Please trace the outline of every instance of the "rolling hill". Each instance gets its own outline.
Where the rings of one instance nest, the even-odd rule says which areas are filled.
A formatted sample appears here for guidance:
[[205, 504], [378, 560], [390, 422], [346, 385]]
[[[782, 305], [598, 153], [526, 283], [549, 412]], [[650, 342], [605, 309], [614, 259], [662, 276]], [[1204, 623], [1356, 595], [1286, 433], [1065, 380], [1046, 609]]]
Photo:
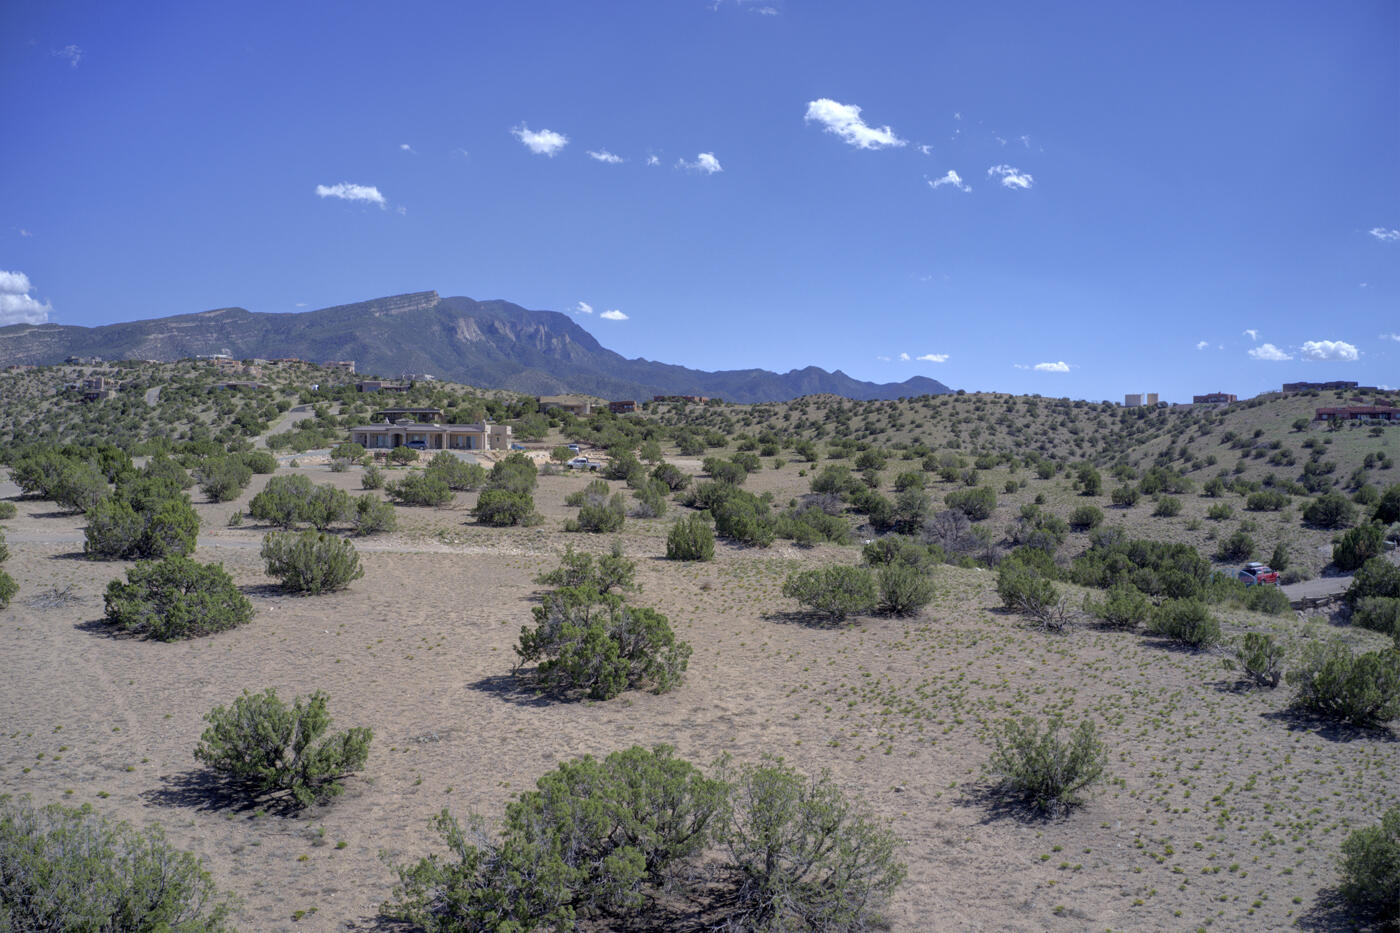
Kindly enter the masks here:
[[71, 356], [164, 361], [226, 351], [237, 359], [297, 357], [312, 361], [354, 359], [360, 372], [394, 375], [403, 372], [431, 373], [440, 378], [532, 394], [581, 393], [609, 398], [647, 398], [655, 394], [705, 395], [745, 403], [785, 400], [821, 392], [866, 401], [948, 393], [950, 388], [935, 380], [919, 376], [900, 383], [876, 384], [813, 366], [781, 374], [761, 369], [708, 372], [639, 358], [630, 360], [606, 348], [568, 316], [559, 312], [530, 310], [502, 300], [480, 301], [428, 291], [299, 313], [264, 313], [232, 308], [89, 328], [51, 324], [0, 327], [0, 364], [56, 364]]

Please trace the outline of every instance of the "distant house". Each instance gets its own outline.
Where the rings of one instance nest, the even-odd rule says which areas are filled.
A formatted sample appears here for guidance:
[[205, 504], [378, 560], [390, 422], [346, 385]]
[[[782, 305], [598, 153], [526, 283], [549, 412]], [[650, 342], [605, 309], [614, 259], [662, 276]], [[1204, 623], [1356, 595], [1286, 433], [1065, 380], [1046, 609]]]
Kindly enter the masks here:
[[426, 407], [393, 407], [374, 412], [371, 416], [371, 421], [375, 423], [391, 423], [405, 419], [421, 423], [439, 423], [443, 421], [445, 412], [441, 409]]
[[617, 414], [626, 413], [634, 413], [637, 409], [637, 404], [635, 400], [622, 400], [618, 401], [610, 401], [608, 405], [610, 412]]
[[537, 397], [537, 403], [542, 411], [555, 409], [567, 411], [580, 417], [588, 417], [592, 412], [593, 402], [586, 397], [558, 395]]
[[262, 384], [255, 381], [225, 381], [212, 384], [210, 390], [226, 390], [230, 391], [243, 390], [254, 390], [262, 388]]
[[65, 359], [65, 364], [74, 365], [93, 365], [102, 363], [102, 357], [98, 356], [92, 356], [88, 357], [82, 356], [70, 356]]
[[348, 373], [354, 374], [356, 370], [356, 365], [354, 360], [343, 360], [339, 361], [328, 361], [322, 364], [326, 368], [340, 369]]
[[1193, 396], [1193, 404], [1227, 404], [1237, 402], [1237, 395], [1223, 392], [1215, 392], [1206, 394]]
[[1322, 421], [1367, 421], [1400, 422], [1400, 409], [1386, 405], [1365, 405], [1358, 406], [1324, 407], [1316, 409], [1315, 420]]
[[429, 373], [421, 373], [403, 372], [400, 377], [401, 381], [410, 383], [417, 382], [436, 381], [436, 377]]
[[351, 440], [370, 450], [387, 450], [400, 446], [407, 446], [422, 450], [509, 450], [512, 439], [511, 426], [486, 422], [471, 424], [449, 425], [437, 423], [419, 422], [405, 418], [395, 422], [355, 426], [350, 432]]
[[710, 397], [695, 395], [653, 395], [653, 402], [686, 402], [698, 404], [703, 404], [712, 400]]
[[392, 383], [381, 380], [365, 380], [355, 384], [358, 391], [363, 393], [372, 392], [406, 392], [412, 387], [408, 384]]
[[1313, 390], [1340, 390], [1357, 389], [1359, 384], [1355, 381], [1333, 381], [1329, 382], [1304, 382], [1286, 383], [1282, 385], [1282, 392], [1287, 393], [1301, 392]]
[[1124, 399], [1124, 407], [1157, 407], [1159, 403], [1159, 397], [1157, 393], [1135, 394], [1125, 394]]
[[94, 401], [109, 398], [114, 395], [117, 384], [109, 381], [104, 376], [95, 376], [83, 380], [80, 385], [83, 401]]

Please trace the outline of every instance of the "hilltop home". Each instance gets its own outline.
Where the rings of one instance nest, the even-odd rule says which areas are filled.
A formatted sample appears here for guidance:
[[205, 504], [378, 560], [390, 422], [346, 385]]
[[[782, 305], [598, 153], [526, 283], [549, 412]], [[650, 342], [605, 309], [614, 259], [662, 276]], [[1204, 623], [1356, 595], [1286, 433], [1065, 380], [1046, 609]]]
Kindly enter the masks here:
[[1289, 393], [1302, 392], [1312, 390], [1338, 390], [1357, 389], [1359, 384], [1355, 381], [1343, 381], [1339, 380], [1326, 382], [1298, 382], [1282, 384], [1282, 392]]
[[321, 365], [326, 368], [339, 369], [351, 374], [356, 373], [356, 365], [354, 360], [340, 360], [338, 361], [327, 361]]
[[1223, 392], [1215, 392], [1206, 394], [1193, 396], [1193, 404], [1227, 404], [1237, 402], [1237, 395]]
[[617, 414], [626, 413], [634, 413], [637, 409], [637, 404], [635, 400], [622, 400], [618, 401], [610, 401], [608, 404], [610, 412]]
[[1371, 421], [1400, 422], [1400, 409], [1384, 405], [1325, 407], [1316, 409], [1315, 420], [1322, 421], [1348, 420], [1359, 421]]
[[365, 380], [355, 384], [358, 391], [364, 393], [381, 391], [386, 392], [407, 392], [412, 386], [405, 384], [397, 384], [391, 383], [381, 380]]
[[564, 396], [543, 396], [536, 399], [539, 408], [543, 411], [554, 409], [564, 410], [580, 417], [587, 417], [591, 415], [592, 409], [592, 401], [586, 398], [575, 396]]
[[444, 424], [437, 422], [420, 421], [405, 417], [392, 422], [388, 421], [354, 427], [351, 431], [351, 440], [370, 450], [388, 450], [401, 445], [424, 450], [509, 450], [512, 440], [511, 426], [484, 422], [472, 424]]

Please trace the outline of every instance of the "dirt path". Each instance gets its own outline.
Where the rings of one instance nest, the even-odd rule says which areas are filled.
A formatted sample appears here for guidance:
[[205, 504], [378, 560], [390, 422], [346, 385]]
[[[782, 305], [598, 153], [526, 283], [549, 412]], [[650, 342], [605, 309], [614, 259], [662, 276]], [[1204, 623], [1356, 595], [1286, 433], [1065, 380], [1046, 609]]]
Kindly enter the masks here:
[[156, 407], [161, 389], [159, 385], [145, 391], [144, 398], [145, 403], [150, 407]]
[[284, 432], [300, 421], [313, 418], [314, 414], [310, 405], [297, 405], [287, 411], [263, 433], [255, 438], [253, 442], [253, 447], [263, 449], [267, 447], [266, 440], [271, 434]]
[[[1353, 580], [1353, 574], [1326, 576], [1279, 587], [1290, 600], [1296, 601], [1305, 598], [1317, 598], [1344, 593], [1350, 586]], [[1400, 566], [1400, 551], [1390, 551], [1384, 555], [1385, 559]]]

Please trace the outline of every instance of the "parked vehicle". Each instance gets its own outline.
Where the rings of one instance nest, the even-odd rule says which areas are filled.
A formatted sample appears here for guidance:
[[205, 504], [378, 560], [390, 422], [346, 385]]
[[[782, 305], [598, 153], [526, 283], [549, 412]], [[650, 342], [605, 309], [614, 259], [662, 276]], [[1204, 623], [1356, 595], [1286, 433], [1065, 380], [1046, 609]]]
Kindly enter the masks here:
[[522, 451], [527, 449], [524, 445], [514, 443], [510, 445], [510, 450], [517, 450]]
[[1275, 586], [1279, 585], [1279, 576], [1278, 572], [1259, 562], [1249, 562], [1237, 573], [1237, 578], [1247, 586], [1262, 585]]
[[409, 441], [405, 446], [411, 449], [418, 450], [427, 450], [427, 446], [426, 441], [416, 440], [414, 441]]
[[600, 462], [592, 461], [585, 457], [577, 457], [567, 462], [568, 466], [573, 469], [596, 471], [603, 465]]

